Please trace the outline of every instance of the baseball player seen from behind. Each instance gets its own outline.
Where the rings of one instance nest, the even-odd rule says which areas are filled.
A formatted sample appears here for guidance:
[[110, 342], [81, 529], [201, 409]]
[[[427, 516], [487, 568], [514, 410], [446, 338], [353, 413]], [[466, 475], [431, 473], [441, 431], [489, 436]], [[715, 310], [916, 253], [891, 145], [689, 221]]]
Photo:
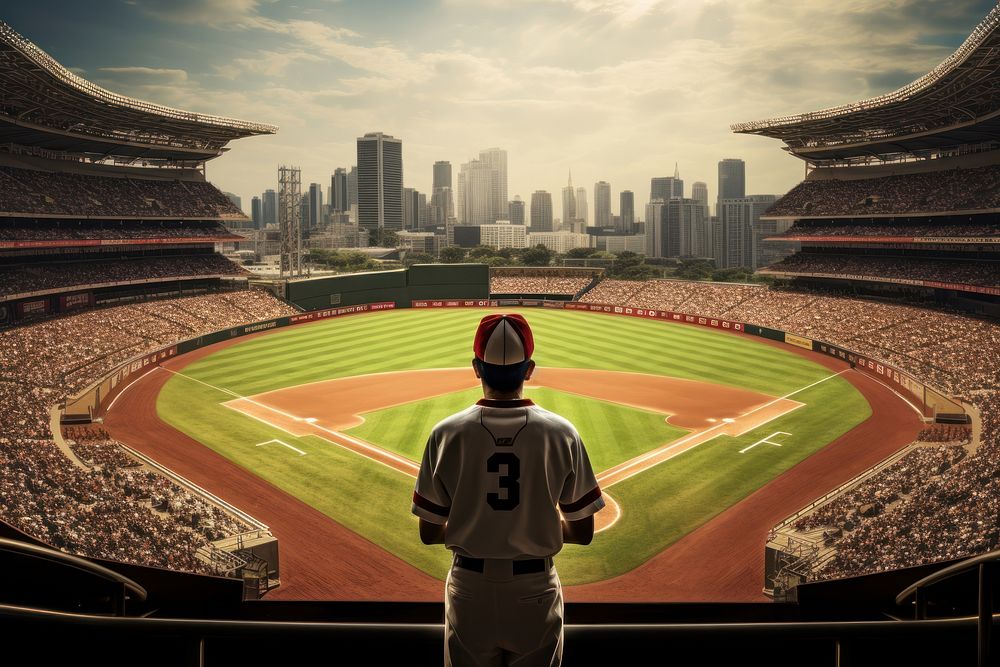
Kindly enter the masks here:
[[605, 506], [583, 442], [572, 423], [522, 397], [523, 384], [534, 372], [532, 332], [524, 318], [516, 314], [492, 314], [481, 319], [475, 336], [473, 370], [482, 383], [484, 399], [436, 424], [428, 438], [413, 496], [412, 512], [419, 517], [420, 537], [425, 544], [443, 544], [454, 553], [445, 588], [445, 665], [560, 665], [563, 649], [563, 596], [552, 558], [567, 543], [590, 544], [594, 533], [594, 514]]

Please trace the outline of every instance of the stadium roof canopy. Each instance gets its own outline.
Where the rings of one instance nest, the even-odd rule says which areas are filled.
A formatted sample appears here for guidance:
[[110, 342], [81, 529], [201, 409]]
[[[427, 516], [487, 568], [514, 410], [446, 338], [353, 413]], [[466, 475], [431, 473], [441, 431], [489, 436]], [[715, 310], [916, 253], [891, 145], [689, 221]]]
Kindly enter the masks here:
[[789, 152], [810, 162], [845, 160], [873, 157], [880, 159], [1000, 140], [1000, 6], [995, 6], [976, 27], [968, 39], [950, 56], [926, 75], [897, 90], [877, 97], [814, 112], [731, 125], [734, 132], [767, 136], [783, 140]]
[[5, 23], [0, 22], [0, 142], [64, 152], [85, 154], [99, 158], [118, 157], [170, 161], [199, 162], [221, 155], [229, 141], [246, 136], [276, 133], [275, 126], [179, 110], [134, 99], [108, 91], [75, 75]]

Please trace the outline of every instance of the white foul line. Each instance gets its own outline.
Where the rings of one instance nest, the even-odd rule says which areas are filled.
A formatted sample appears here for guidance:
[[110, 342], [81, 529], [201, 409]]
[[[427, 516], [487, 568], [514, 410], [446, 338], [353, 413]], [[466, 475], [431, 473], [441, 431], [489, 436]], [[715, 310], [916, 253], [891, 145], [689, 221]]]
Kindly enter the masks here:
[[301, 456], [305, 456], [307, 453], [295, 447], [290, 445], [279, 439], [273, 439], [260, 443], [256, 444], [255, 447], [260, 447], [272, 443], [276, 443], [281, 445], [294, 451], [299, 453]]
[[251, 398], [243, 396], [230, 390], [216, 386], [180, 372], [176, 371], [160, 366], [161, 369], [199, 383], [208, 387], [254, 404], [260, 407], [270, 410], [295, 421], [303, 421], [301, 418], [268, 405], [259, 402]]
[[[379, 455], [394, 460], [408, 468], [413, 469], [414, 473], [419, 472], [419, 465], [409, 459], [397, 455], [387, 450], [374, 446], [356, 438], [349, 436], [342, 432], [336, 431], [322, 426], [317, 423], [312, 423], [313, 427], [329, 433], [334, 436], [342, 438], [361, 448]], [[393, 469], [398, 471], [398, 469], [375, 459], [378, 462], [382, 463]]]
[[[616, 474], [621, 471], [630, 469], [643, 463], [652, 458], [658, 457], [665, 452], [682, 445], [695, 438], [728, 425], [723, 421], [714, 426], [693, 433], [665, 447], [658, 449], [636, 458], [617, 470]], [[819, 380], [755, 408], [740, 416], [747, 416], [803, 391], [851, 370], [848, 368]], [[646, 469], [643, 469], [609, 483], [606, 488], [625, 480]]]
[[[334, 436], [343, 438], [353, 444], [366, 450], [392, 459], [415, 471], [419, 471], [419, 466], [411, 460], [396, 455], [386, 450], [370, 445], [343, 433], [326, 428], [318, 424], [314, 418], [302, 418], [266, 404], [224, 388], [216, 386], [180, 372], [160, 366], [163, 370], [199, 383], [205, 386], [230, 395], [281, 415], [295, 421], [308, 423], [311, 427], [322, 430]], [[226, 402], [223, 405], [246, 416], [253, 418], [273, 428], [288, 432], [286, 429], [272, 423], [261, 417], [244, 412]], [[367, 459], [372, 460], [398, 472], [402, 471], [372, 456], [366, 456]], [[326, 441], [349, 450], [354, 451], [343, 445], [327, 438], [321, 438]], [[310, 435], [321, 437], [314, 434], [306, 434], [301, 438]]]

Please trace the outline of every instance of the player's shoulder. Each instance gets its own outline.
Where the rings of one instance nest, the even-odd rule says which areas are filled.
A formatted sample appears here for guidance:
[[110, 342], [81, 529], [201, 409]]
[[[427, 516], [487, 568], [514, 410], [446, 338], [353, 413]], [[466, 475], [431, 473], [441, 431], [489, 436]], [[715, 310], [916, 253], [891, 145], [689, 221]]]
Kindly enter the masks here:
[[473, 405], [450, 415], [437, 422], [432, 429], [432, 434], [438, 434], [451, 433], [460, 430], [471, 423], [479, 424], [479, 414], [480, 410], [477, 405]]
[[530, 406], [530, 414], [532, 419], [540, 422], [547, 427], [565, 433], [574, 437], [578, 437], [576, 427], [566, 418], [556, 413], [537, 405]]

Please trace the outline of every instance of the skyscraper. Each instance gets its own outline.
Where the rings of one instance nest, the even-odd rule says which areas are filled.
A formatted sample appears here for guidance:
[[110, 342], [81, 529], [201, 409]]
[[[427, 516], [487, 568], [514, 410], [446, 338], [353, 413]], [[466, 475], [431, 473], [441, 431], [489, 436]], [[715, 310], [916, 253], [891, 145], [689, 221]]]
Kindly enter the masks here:
[[708, 192], [707, 183], [699, 181], [692, 184], [691, 198], [700, 201], [706, 210], [705, 215], [706, 217], [710, 215], [710, 211], [708, 201]]
[[318, 183], [311, 183], [309, 187], [308, 196], [309, 200], [308, 229], [315, 229], [322, 223], [322, 211], [323, 207], [322, 200], [323, 199], [322, 186]]
[[666, 257], [668, 252], [666, 222], [665, 215], [666, 205], [665, 200], [657, 198], [651, 200], [646, 206], [645, 222], [646, 256], [655, 258]]
[[499, 174], [497, 170], [481, 160], [472, 160], [461, 165], [458, 178], [457, 216], [460, 224], [475, 226], [494, 223], [498, 219], [503, 219], [503, 209], [495, 209]]
[[253, 196], [251, 202], [251, 217], [254, 229], [261, 229], [263, 226], [262, 199], [258, 196]]
[[568, 179], [568, 185], [562, 189], [562, 221], [566, 223], [577, 219], [576, 202], [576, 193], [572, 183], [571, 170]]
[[620, 225], [619, 230], [624, 234], [633, 234], [635, 225], [634, 206], [634, 193], [628, 189], [620, 193]]
[[540, 190], [533, 192], [531, 200], [531, 219], [530, 228], [531, 232], [554, 231], [553, 222], [553, 213], [551, 193]]
[[264, 227], [275, 226], [278, 224], [278, 195], [276, 191], [272, 189], [267, 189], [262, 196], [262, 222]]
[[675, 163], [675, 174], [671, 177], [655, 177], [651, 179], [650, 199], [661, 199], [665, 201], [674, 198], [682, 198], [684, 195], [684, 186], [683, 181], [679, 175], [679, 169]]
[[435, 189], [447, 187], [452, 188], [452, 168], [449, 161], [436, 161], [433, 165], [433, 181], [432, 188]]
[[461, 165], [457, 179], [456, 196], [456, 217], [461, 225], [476, 225], [489, 224], [507, 217], [507, 151], [495, 148], [482, 151], [479, 157]]
[[586, 188], [581, 187], [576, 188], [576, 200], [575, 205], [577, 218], [587, 224], [590, 222]]
[[404, 188], [402, 197], [403, 213], [403, 230], [413, 231], [416, 227], [417, 221], [417, 215], [416, 199], [417, 191], [413, 188]]
[[525, 225], [525, 204], [519, 195], [515, 195], [514, 199], [509, 202], [508, 211], [509, 222], [513, 225]]
[[352, 206], [356, 206], [358, 202], [358, 180], [357, 165], [351, 167], [347, 177], [348, 198], [347, 205], [349, 211]]
[[718, 181], [717, 200], [745, 198], [745, 163], [742, 159], [734, 158], [722, 159], [718, 164]]
[[346, 168], [336, 168], [331, 178], [330, 203], [330, 208], [332, 213], [342, 213], [350, 210], [348, 186], [348, 176]]
[[752, 230], [758, 226], [761, 214], [777, 200], [777, 195], [752, 195], [748, 197], [719, 199], [719, 225], [717, 231], [721, 234], [721, 238], [715, 241], [716, 251], [715, 259], [717, 268], [754, 267]]
[[604, 181], [598, 181], [594, 187], [595, 192], [594, 201], [594, 226], [600, 228], [605, 228], [611, 226], [610, 184]]
[[446, 225], [449, 219], [455, 217], [452, 178], [452, 167], [449, 161], [436, 161], [433, 166], [433, 181], [431, 199], [430, 219], [428, 225]]
[[706, 228], [704, 207], [698, 200], [687, 198], [674, 198], [666, 202], [667, 257], [705, 257], [705, 238]]
[[358, 223], [360, 227], [370, 231], [385, 229], [399, 231], [403, 226], [402, 195], [403, 187], [402, 145], [400, 140], [380, 132], [373, 132], [357, 139]]
[[489, 148], [480, 152], [479, 161], [496, 171], [494, 190], [490, 202], [490, 210], [495, 218], [491, 222], [497, 219], [503, 219], [507, 205], [508, 195], [507, 151], [499, 148]]

